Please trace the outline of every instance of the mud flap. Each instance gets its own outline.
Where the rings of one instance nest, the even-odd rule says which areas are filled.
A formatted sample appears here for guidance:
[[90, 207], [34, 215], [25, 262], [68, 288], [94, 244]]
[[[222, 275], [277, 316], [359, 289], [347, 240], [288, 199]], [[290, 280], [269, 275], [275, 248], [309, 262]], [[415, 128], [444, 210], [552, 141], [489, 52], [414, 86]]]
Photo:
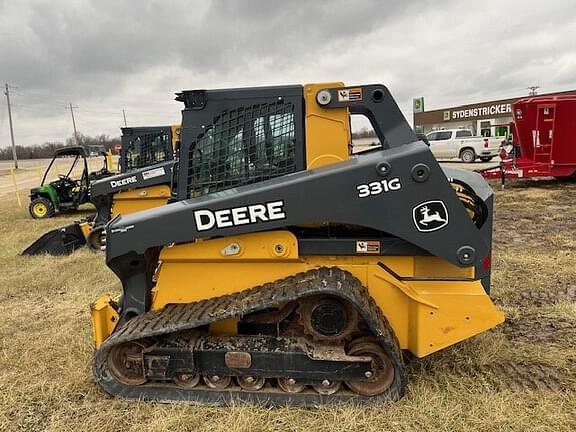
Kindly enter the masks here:
[[67, 226], [50, 231], [46, 233], [24, 250], [20, 255], [35, 255], [46, 254], [59, 256], [68, 255], [78, 248], [86, 244], [86, 238], [79, 224], [72, 224]]

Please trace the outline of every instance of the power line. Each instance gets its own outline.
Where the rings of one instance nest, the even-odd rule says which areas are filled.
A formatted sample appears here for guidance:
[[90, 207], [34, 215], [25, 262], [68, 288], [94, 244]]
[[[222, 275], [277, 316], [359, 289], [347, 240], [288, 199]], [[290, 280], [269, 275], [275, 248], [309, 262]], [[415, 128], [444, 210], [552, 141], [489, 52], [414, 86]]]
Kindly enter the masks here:
[[69, 103], [69, 107], [72, 119], [74, 133], [75, 143], [78, 147], [78, 136], [76, 128], [76, 124], [75, 121], [73, 108], [79, 108], [76, 106], [73, 107], [72, 103]]
[[[15, 94], [20, 96], [17, 103], [13, 104], [9, 100], [10, 108], [10, 127], [13, 149], [15, 149], [15, 138], [13, 134], [13, 126], [11, 116], [11, 109], [16, 107], [16, 111], [23, 111], [24, 115], [32, 115], [32, 112], [36, 113], [40, 112], [49, 117], [58, 118], [57, 122], [64, 124], [65, 120], [64, 113], [56, 109], [69, 111], [71, 116], [74, 136], [74, 141], [76, 145], [80, 145], [80, 139], [75, 117], [79, 110], [89, 116], [93, 116], [100, 117], [99, 122], [106, 122], [108, 117], [112, 120], [117, 119], [118, 111], [106, 110], [99, 109], [96, 107], [84, 106], [80, 108], [70, 102], [65, 102], [55, 99], [48, 101], [38, 101], [38, 97], [33, 101], [28, 102], [26, 97], [33, 93], [43, 96], [48, 96], [43, 92], [13, 90], [17, 87], [9, 86], [10, 90], [6, 89], [6, 94], [7, 100]], [[132, 117], [131, 123], [138, 124], [148, 124], [152, 118], [157, 119], [164, 118], [169, 119], [178, 117], [179, 110], [175, 109], [173, 112], [169, 112], [170, 109], [165, 104], [161, 104], [158, 111], [138, 108], [135, 110], [128, 108]], [[41, 135], [36, 132], [31, 134], [26, 134], [27, 130], [20, 131], [19, 137], [26, 139], [32, 137], [46, 137], [53, 138], [52, 134]], [[126, 108], [122, 108], [122, 116], [123, 126], [127, 128], [127, 121]], [[17, 161], [16, 156], [14, 154], [15, 166], [17, 166]], [[3, 120], [3, 114], [0, 118], [0, 125]], [[112, 105], [110, 108], [115, 109]]]
[[[52, 111], [56, 111], [51, 107], [69, 110], [69, 104], [68, 102], [60, 104], [43, 102], [30, 104], [26, 103], [12, 103], [11, 106], [21, 108], [33, 110], [43, 111], [47, 110], [46, 106], [52, 108]], [[83, 106], [82, 108], [78, 107], [73, 107], [76, 109], [84, 113], [97, 114], [116, 116], [118, 115], [118, 111], [110, 111], [87, 108]], [[130, 109], [130, 113], [148, 116], [168, 116], [167, 111], [163, 112], [157, 111], [135, 110]], [[180, 110], [176, 109], [169, 115], [174, 115], [175, 113], [179, 113]]]
[[15, 142], [13, 128], [13, 124], [12, 120], [10, 100], [9, 89], [10, 87], [8, 83], [5, 83], [5, 93], [7, 101], [7, 105], [9, 121], [11, 141], [12, 145], [13, 158], [14, 164], [15, 169], [18, 169], [18, 163]]
[[4, 124], [3, 123], [6, 110], [6, 107], [3, 103], [2, 106], [2, 110], [0, 116], [0, 125]]
[[526, 88], [529, 90], [530, 90], [529, 95], [530, 96], [536, 96], [537, 94], [537, 90], [541, 87], [539, 86], [533, 85], [535, 86], [530, 86]]
[[48, 114], [53, 114], [57, 113], [61, 115], [62, 113], [62, 109], [68, 110], [68, 106], [58, 106], [58, 109], [49, 107], [49, 108], [38, 106], [17, 104], [11, 103], [12, 108], [18, 108], [18, 111], [27, 111], [40, 112]]

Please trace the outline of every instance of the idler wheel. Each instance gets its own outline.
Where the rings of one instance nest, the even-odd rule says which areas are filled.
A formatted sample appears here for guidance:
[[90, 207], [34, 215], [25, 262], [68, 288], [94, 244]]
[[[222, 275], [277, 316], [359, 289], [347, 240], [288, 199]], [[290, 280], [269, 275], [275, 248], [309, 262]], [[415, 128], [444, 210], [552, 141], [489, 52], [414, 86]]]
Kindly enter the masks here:
[[393, 384], [395, 373], [393, 365], [381, 346], [372, 337], [364, 337], [352, 342], [347, 350], [348, 355], [367, 356], [372, 357], [371, 366], [371, 371], [366, 372], [366, 380], [346, 381], [346, 385], [353, 391], [364, 396], [374, 396], [384, 392]]
[[147, 382], [147, 378], [145, 374], [143, 359], [143, 349], [148, 346], [142, 342], [127, 342], [113, 347], [108, 354], [107, 361], [109, 370], [114, 377], [123, 384], [128, 385], [141, 385]]

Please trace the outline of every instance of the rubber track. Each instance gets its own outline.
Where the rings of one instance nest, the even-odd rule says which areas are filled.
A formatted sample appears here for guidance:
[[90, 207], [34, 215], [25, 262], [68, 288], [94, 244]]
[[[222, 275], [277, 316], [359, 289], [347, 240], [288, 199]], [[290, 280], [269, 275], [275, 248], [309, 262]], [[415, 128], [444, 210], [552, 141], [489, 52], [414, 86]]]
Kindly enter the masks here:
[[[95, 352], [92, 368], [96, 381], [104, 391], [113, 396], [130, 400], [144, 400], [162, 402], [182, 402], [194, 404], [225, 405], [240, 402], [255, 403], [259, 405], [284, 405], [315, 406], [327, 403], [340, 403], [345, 402], [366, 403], [398, 400], [404, 395], [407, 378], [397, 338], [376, 304], [360, 281], [349, 273], [335, 267], [316, 269], [237, 293], [188, 304], [171, 304], [162, 309], [137, 316], [115, 332]], [[230, 387], [223, 391], [216, 390], [201, 386], [189, 390], [180, 388], [170, 383], [151, 383], [139, 386], [127, 386], [116, 380], [108, 371], [106, 360], [109, 350], [116, 345], [140, 339], [160, 336], [191, 329], [234, 316], [242, 316], [313, 294], [328, 294], [340, 297], [352, 303], [364, 319], [371, 331], [390, 358], [396, 370], [394, 382], [388, 391], [378, 396], [366, 397], [344, 390], [329, 396], [320, 395], [310, 389], [296, 394], [285, 393], [279, 389], [266, 387], [259, 391], [251, 392], [242, 390], [238, 387]]]

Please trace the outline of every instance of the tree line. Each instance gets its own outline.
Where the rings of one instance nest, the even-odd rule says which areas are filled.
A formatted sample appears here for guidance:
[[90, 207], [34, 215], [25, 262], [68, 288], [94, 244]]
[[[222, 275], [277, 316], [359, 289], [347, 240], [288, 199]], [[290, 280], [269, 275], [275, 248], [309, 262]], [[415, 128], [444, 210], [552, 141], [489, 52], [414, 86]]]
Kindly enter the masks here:
[[[24, 146], [17, 145], [16, 150], [18, 159], [32, 159], [51, 158], [56, 149], [68, 146], [75, 146], [76, 142], [74, 138], [70, 137], [64, 143], [60, 142], [46, 142], [40, 145]], [[89, 147], [98, 147], [103, 146], [103, 150], [113, 149], [115, 145], [121, 142], [120, 137], [113, 137], [103, 134], [95, 136], [87, 136], [78, 131], [78, 145], [84, 146], [88, 150]], [[9, 160], [13, 158], [12, 147], [8, 147], [0, 149], [0, 160]]]
[[354, 139], [367, 138], [373, 138], [378, 136], [376, 134], [373, 128], [364, 127], [357, 131], [352, 131], [351, 135], [353, 140]]
[[[46, 142], [40, 145], [24, 146], [17, 145], [16, 150], [18, 159], [41, 159], [50, 158], [54, 155], [55, 150], [67, 146], [75, 146], [76, 143], [73, 137], [69, 137], [64, 143], [60, 142]], [[103, 134], [95, 136], [87, 136], [78, 131], [78, 144], [85, 147], [88, 151], [88, 147], [103, 146], [104, 150], [113, 149], [115, 145], [121, 143], [121, 137], [113, 137]], [[363, 128], [352, 133], [352, 139], [376, 137], [376, 135], [373, 129]], [[12, 160], [12, 147], [10, 146], [0, 149], [0, 160]]]

